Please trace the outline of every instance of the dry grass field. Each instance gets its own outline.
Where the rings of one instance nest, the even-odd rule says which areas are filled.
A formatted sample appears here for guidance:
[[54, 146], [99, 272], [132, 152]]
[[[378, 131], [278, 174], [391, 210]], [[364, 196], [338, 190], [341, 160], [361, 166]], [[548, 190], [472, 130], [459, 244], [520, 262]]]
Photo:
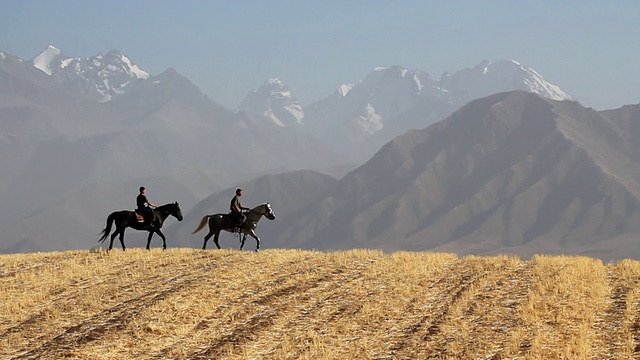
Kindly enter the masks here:
[[269, 250], [258, 253], [223, 250], [172, 249], [167, 251], [132, 249], [103, 252], [78, 251], [7, 255], [0, 256], [0, 359], [435, 359], [640, 359], [640, 262], [627, 260], [607, 265], [593, 258], [538, 256], [526, 261], [513, 257], [458, 257], [452, 254], [399, 252], [390, 254], [371, 250], [320, 252], [292, 250]]

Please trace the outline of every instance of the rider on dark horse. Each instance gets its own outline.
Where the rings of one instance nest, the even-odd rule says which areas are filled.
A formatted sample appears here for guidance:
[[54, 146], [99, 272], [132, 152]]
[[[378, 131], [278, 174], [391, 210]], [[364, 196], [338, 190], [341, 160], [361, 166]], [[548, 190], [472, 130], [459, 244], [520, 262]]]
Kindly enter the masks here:
[[242, 224], [246, 220], [246, 216], [243, 213], [243, 211], [247, 211], [251, 209], [241, 206], [240, 199], [242, 195], [242, 189], [236, 189], [235, 195], [231, 201], [230, 206], [230, 217], [234, 227], [234, 232], [239, 232]]
[[137, 207], [137, 212], [143, 216], [144, 220], [144, 226], [147, 227], [151, 226], [154, 222], [155, 218], [155, 215], [152, 207], [157, 207], [158, 205], [149, 201], [146, 196], [146, 189], [143, 185], [139, 189], [139, 193], [136, 199]]

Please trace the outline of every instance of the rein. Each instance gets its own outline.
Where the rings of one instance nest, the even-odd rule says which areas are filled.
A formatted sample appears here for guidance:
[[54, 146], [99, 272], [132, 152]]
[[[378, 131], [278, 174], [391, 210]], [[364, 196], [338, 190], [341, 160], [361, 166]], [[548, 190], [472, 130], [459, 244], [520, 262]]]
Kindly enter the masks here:
[[164, 205], [162, 206], [156, 207], [156, 209], [159, 213], [169, 215], [171, 214], [171, 211], [165, 208], [169, 206]]
[[255, 213], [259, 215], [266, 216], [266, 209], [264, 212], [260, 212], [257, 210], [255, 210], [259, 207], [261, 207], [265, 204], [261, 205], [253, 209], [251, 209], [247, 212], [251, 213], [251, 212]]
[[157, 210], [165, 219], [169, 216], [174, 214], [175, 210], [175, 204], [167, 204], [156, 207], [154, 210]]

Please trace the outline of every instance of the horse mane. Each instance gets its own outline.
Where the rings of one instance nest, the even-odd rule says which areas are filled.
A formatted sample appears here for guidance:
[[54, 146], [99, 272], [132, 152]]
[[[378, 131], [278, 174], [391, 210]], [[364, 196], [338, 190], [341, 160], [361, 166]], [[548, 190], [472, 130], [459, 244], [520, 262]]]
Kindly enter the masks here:
[[177, 206], [179, 204], [176, 202], [172, 202], [174, 203], [169, 203], [156, 207], [156, 209], [161, 210], [159, 209], [164, 209]]
[[250, 209], [249, 211], [254, 211], [259, 208], [263, 206], [267, 206], [270, 204], [267, 202], [263, 202], [265, 203], [262, 203]]

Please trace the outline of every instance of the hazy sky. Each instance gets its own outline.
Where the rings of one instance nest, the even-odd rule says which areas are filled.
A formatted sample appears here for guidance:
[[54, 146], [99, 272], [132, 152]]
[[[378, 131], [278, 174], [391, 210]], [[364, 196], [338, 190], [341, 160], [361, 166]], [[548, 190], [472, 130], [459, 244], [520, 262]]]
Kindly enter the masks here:
[[475, 66], [483, 60], [513, 59], [539, 72], [546, 80], [559, 86], [583, 104], [600, 110], [640, 103], [640, 1], [539, 1], [416, 1], [340, 0], [302, 1], [266, 0], [244, 1], [182, 0], [108, 1], [74, 0], [2, 0], [0, 16], [0, 50], [29, 61], [48, 45], [56, 46], [67, 56], [88, 57], [117, 48], [144, 70], [156, 75], [171, 67], [193, 82], [211, 98], [232, 109], [236, 107], [248, 92], [258, 87], [269, 77], [280, 77], [304, 106], [333, 93], [340, 84], [361, 81], [374, 67], [396, 65], [425, 71], [437, 79], [445, 71], [455, 71]]

